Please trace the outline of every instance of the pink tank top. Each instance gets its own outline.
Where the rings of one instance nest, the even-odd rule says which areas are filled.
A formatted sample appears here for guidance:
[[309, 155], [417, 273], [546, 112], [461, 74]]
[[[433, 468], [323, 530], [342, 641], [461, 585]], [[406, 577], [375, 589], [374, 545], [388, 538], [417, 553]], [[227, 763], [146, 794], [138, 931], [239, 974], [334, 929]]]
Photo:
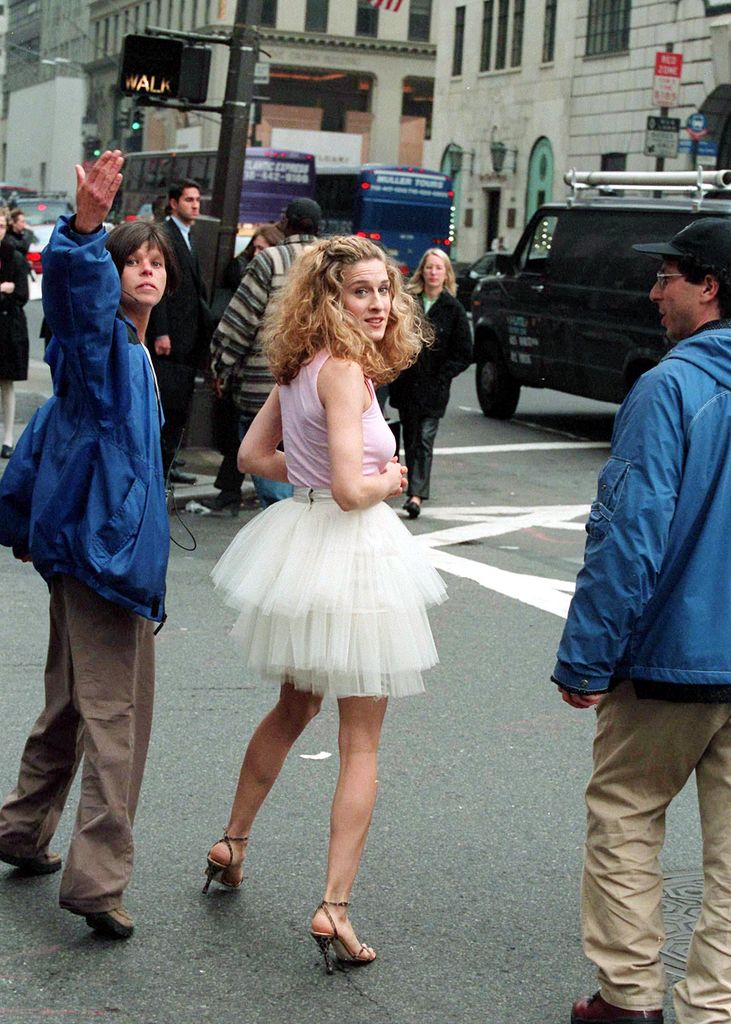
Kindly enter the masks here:
[[[314, 488], [331, 488], [331, 481], [326, 414], [317, 392], [317, 381], [320, 370], [330, 356], [329, 350], [322, 350], [308, 363], [302, 366], [296, 378], [286, 385], [280, 385], [280, 400], [282, 415], [284, 448], [289, 479], [293, 485]], [[363, 437], [363, 475], [379, 474], [395, 453], [395, 440], [392, 432], [386, 423], [377, 401], [372, 383], [365, 380], [372, 399], [362, 417]]]

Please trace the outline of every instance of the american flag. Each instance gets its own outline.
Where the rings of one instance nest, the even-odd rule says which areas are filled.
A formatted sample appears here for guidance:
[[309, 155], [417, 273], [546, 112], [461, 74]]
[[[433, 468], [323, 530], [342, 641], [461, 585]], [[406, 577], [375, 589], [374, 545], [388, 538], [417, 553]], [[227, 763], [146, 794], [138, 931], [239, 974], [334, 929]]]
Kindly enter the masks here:
[[382, 10], [397, 12], [401, 6], [402, 0], [369, 0], [369, 2], [373, 7], [384, 9]]

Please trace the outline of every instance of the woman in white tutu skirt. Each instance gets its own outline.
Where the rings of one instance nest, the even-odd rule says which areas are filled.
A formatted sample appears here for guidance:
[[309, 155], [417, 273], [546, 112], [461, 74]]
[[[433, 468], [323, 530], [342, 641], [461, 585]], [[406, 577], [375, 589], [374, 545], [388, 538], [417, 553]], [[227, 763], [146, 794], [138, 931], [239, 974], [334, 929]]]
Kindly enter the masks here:
[[239, 614], [232, 635], [242, 644], [249, 667], [281, 685], [277, 704], [256, 729], [246, 751], [225, 836], [209, 850], [205, 892], [213, 879], [228, 887], [239, 887], [250, 829], [292, 746], [328, 694], [338, 699], [340, 771], [332, 806], [330, 841], [324, 898], [312, 917], [310, 930], [331, 973], [330, 951], [339, 961], [361, 965], [375, 960], [376, 952], [358, 940], [348, 917], [348, 904], [375, 804], [377, 752], [388, 697], [422, 692], [422, 672], [438, 660], [425, 609], [445, 599], [444, 585], [422, 550], [383, 499], [400, 496], [406, 488], [406, 469], [396, 461], [394, 439], [375, 400], [374, 385], [388, 382], [415, 359], [425, 341], [414, 301], [403, 291], [399, 271], [370, 240], [342, 236], [317, 243], [297, 260], [264, 323], [264, 342], [277, 385], [247, 433], [239, 453], [240, 471], [295, 484], [294, 497], [274, 504], [254, 518], [235, 538], [213, 571], [214, 584]]

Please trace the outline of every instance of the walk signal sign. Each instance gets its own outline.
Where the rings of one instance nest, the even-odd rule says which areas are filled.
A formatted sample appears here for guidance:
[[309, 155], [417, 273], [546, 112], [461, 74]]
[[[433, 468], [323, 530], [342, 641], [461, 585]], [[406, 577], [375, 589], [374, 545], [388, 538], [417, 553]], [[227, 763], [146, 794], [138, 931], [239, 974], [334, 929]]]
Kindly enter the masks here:
[[122, 94], [132, 96], [148, 95], [163, 99], [176, 98], [179, 94], [179, 82], [183, 45], [180, 40], [141, 35], [127, 35], [125, 39], [122, 53], [119, 86]]
[[193, 104], [206, 102], [211, 55], [210, 49], [204, 46], [185, 45], [181, 40], [145, 35], [129, 35], [125, 37], [121, 61], [119, 86], [121, 94], [140, 98], [147, 96], [162, 100], [179, 98]]

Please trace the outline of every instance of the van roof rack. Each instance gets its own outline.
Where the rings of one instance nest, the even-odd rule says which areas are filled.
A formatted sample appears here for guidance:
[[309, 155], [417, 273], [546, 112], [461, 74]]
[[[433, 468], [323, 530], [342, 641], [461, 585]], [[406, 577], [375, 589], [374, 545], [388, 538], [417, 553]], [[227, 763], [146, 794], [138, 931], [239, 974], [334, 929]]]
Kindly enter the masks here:
[[691, 194], [693, 209], [699, 209], [707, 192], [727, 191], [731, 197], [731, 169], [707, 170], [700, 168], [696, 171], [647, 172], [625, 171], [582, 171], [572, 168], [564, 174], [564, 182], [571, 187], [571, 193], [567, 200], [571, 206], [588, 190], [600, 188], [607, 192], [630, 189], [634, 191], [658, 191]]

